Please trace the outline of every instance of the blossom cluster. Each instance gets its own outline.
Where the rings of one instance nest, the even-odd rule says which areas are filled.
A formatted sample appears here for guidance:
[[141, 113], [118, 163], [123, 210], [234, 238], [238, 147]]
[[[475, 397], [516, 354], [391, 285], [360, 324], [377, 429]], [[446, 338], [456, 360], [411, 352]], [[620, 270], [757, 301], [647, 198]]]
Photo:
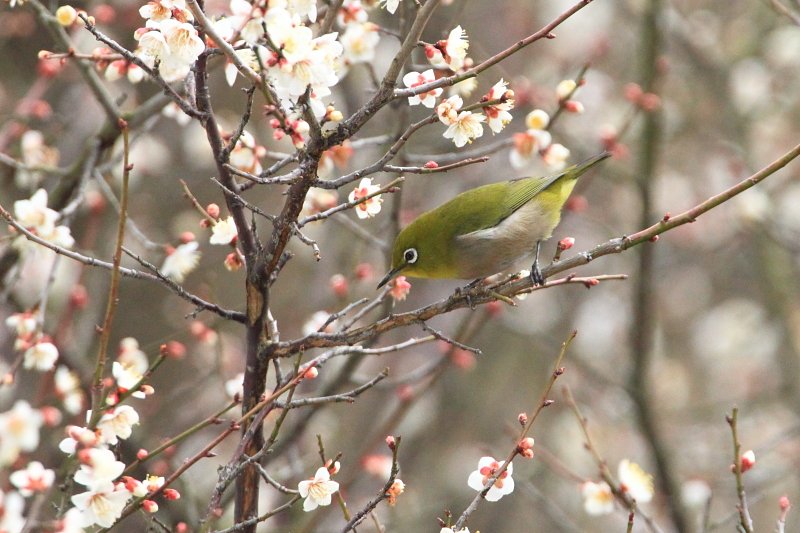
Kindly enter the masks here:
[[[438, 87], [423, 91], [408, 97], [408, 105], [421, 105], [435, 110], [439, 119], [447, 128], [443, 135], [446, 139], [452, 139], [456, 147], [462, 147], [483, 135], [483, 123], [487, 124], [493, 133], [499, 133], [513, 118], [509, 111], [514, 108], [514, 92], [508, 88], [508, 83], [501, 79], [482, 97], [479, 106], [482, 112], [474, 112], [470, 109], [462, 109], [464, 104], [462, 95], [467, 96], [476, 88], [474, 78], [469, 77], [454, 85], [454, 94], [443, 100], [437, 105], [437, 99], [443, 94], [443, 89]], [[449, 32], [448, 37], [433, 44], [425, 44], [425, 55], [433, 68], [421, 72], [411, 71], [402, 76], [405, 86], [412, 89], [425, 86], [437, 80], [437, 72], [463, 73], [472, 63], [467, 56], [469, 41], [465, 31], [460, 25]]]
[[[102, 401], [102, 414], [94, 415], [91, 410], [86, 412], [87, 425], [83, 427], [72, 425], [66, 426], [66, 437], [59, 444], [59, 450], [78, 459], [79, 467], [72, 479], [84, 489], [69, 498], [73, 506], [59, 522], [62, 531], [77, 531], [90, 526], [111, 527], [134, 497], [139, 498], [146, 512], [155, 512], [159, 506], [147, 497], [158, 489], [168, 501], [179, 498], [180, 494], [173, 489], [162, 489], [164, 478], [149, 476], [141, 481], [122, 475], [127, 465], [119, 459], [111, 447], [129, 438], [140, 419], [138, 411], [126, 402], [128, 397], [143, 398], [153, 393], [153, 388], [145, 384], [145, 376], [150, 366], [148, 358], [134, 338], [126, 338], [120, 342], [118, 354], [112, 364], [112, 376], [107, 382], [106, 394]], [[26, 400], [18, 400], [9, 411], [0, 414], [0, 466], [14, 465], [25, 454], [35, 452], [40, 444], [42, 427], [60, 424], [61, 416], [59, 410], [53, 407], [34, 408]], [[0, 493], [0, 531], [21, 531], [19, 524], [24, 524], [24, 499], [49, 491], [55, 480], [55, 472], [37, 461], [30, 461], [25, 467], [12, 472], [8, 479], [17, 491]], [[65, 366], [55, 367], [48, 357], [39, 356], [34, 367], [53, 369], [56, 394], [62, 399], [64, 410], [71, 414], [78, 414], [83, 410], [85, 401], [77, 375]], [[17, 332], [17, 342], [23, 342], [36, 327], [36, 318], [29, 312], [13, 315], [5, 322]]]

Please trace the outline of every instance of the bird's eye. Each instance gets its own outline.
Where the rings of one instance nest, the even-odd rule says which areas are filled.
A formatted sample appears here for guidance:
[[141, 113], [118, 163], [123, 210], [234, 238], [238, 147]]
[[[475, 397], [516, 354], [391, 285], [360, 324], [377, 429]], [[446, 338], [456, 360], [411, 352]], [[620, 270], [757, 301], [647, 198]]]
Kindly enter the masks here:
[[406, 263], [411, 264], [415, 263], [418, 258], [418, 254], [415, 248], [409, 248], [404, 252], [404, 256], [403, 256]]

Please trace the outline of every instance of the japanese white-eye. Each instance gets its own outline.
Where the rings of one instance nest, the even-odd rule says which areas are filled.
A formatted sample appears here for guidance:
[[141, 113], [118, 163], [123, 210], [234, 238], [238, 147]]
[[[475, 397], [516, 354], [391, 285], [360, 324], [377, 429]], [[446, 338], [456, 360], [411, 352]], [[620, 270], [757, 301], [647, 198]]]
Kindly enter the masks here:
[[412, 277], [439, 278], [478, 279], [521, 266], [522, 262], [536, 256], [531, 269], [531, 277], [536, 285], [544, 282], [538, 267], [538, 252], [541, 241], [549, 238], [560, 220], [562, 208], [572, 191], [578, 178], [594, 165], [610, 156], [607, 151], [552, 176], [520, 178], [481, 186], [462, 193], [442, 205], [419, 216], [399, 233], [393, 245], [391, 269], [379, 283], [378, 289], [400, 274]]

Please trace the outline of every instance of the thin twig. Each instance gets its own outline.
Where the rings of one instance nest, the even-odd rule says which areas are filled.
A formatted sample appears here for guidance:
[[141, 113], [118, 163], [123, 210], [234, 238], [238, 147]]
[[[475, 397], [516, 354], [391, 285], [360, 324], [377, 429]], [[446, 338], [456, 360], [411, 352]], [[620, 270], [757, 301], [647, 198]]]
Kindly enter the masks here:
[[739, 524], [745, 533], [753, 533], [753, 522], [749, 512], [746, 492], [744, 488], [741, 453], [741, 444], [738, 437], [737, 421], [738, 417], [738, 407], [734, 407], [730, 416], [726, 416], [726, 420], [730, 427], [732, 437], [734, 458], [733, 467], [733, 471], [736, 481], [736, 489], [739, 502], [737, 508], [739, 515]]

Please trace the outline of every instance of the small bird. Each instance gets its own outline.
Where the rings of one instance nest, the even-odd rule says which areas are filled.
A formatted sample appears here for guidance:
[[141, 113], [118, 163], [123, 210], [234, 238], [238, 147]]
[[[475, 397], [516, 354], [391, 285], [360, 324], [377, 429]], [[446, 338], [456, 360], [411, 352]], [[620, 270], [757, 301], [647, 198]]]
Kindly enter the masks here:
[[549, 238], [560, 220], [562, 208], [572, 191], [578, 178], [594, 165], [610, 156], [609, 152], [604, 152], [552, 176], [520, 178], [486, 185], [463, 192], [444, 204], [419, 216], [398, 234], [393, 246], [391, 269], [379, 284], [379, 289], [399, 274], [424, 278], [479, 279], [520, 266], [532, 257], [531, 278], [535, 286], [545, 283], [538, 266], [538, 258], [541, 241]]

